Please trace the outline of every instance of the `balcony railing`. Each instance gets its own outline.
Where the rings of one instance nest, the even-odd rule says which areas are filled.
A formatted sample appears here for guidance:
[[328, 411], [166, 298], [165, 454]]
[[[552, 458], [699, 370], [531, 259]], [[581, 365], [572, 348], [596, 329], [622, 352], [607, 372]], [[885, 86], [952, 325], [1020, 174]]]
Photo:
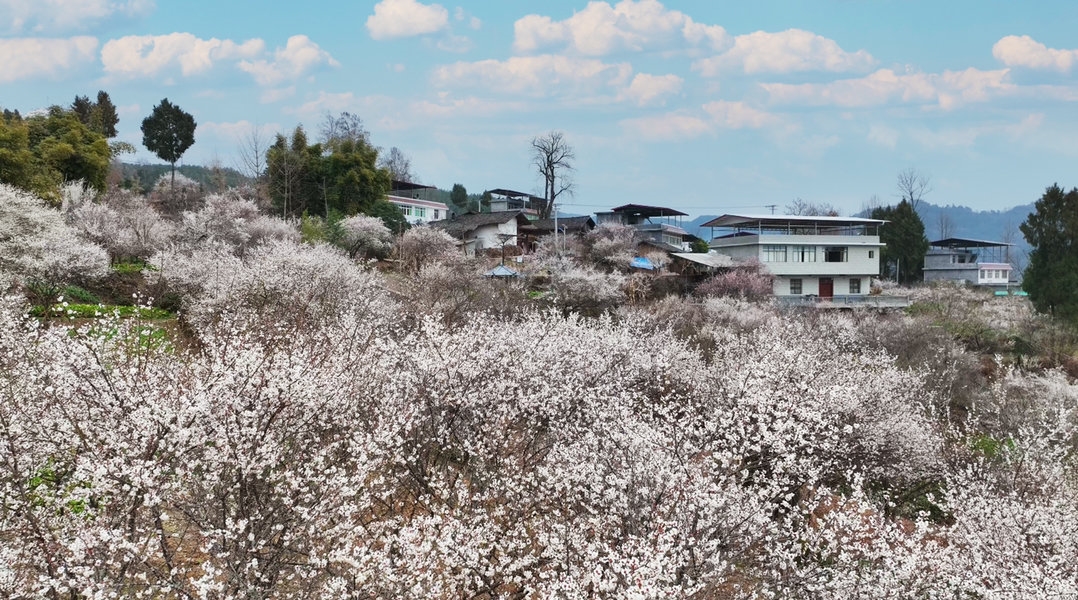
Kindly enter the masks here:
[[779, 303], [788, 306], [801, 306], [821, 308], [852, 308], [856, 307], [875, 308], [904, 308], [910, 306], [911, 300], [909, 296], [889, 295], [836, 295], [829, 297], [824, 297], [813, 295], [784, 295], [775, 297]]

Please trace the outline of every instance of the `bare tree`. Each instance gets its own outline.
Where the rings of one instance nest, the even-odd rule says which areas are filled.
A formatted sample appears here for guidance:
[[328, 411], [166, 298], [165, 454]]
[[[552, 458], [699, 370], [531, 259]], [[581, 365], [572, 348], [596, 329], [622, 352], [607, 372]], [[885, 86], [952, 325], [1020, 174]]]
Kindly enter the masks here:
[[370, 144], [370, 134], [364, 127], [362, 119], [357, 115], [345, 111], [336, 117], [326, 111], [321, 125], [319, 142], [323, 144], [327, 151], [331, 150], [344, 141], [351, 141], [357, 144]]
[[1014, 221], [1008, 219], [1004, 225], [1001, 240], [1004, 243], [1009, 245], [1005, 247], [1005, 260], [1011, 265], [1013, 269], [1012, 273], [1019, 274], [1023, 272], [1028, 264], [1028, 252], [1016, 246], [1019, 241], [1020, 231]]
[[902, 199], [907, 201], [916, 210], [924, 196], [932, 191], [930, 177], [920, 173], [914, 168], [910, 167], [898, 173], [896, 185]]
[[949, 214], [941, 210], [938, 215], [937, 220], [937, 224], [939, 239], [944, 239], [952, 237], [955, 232], [955, 225]]
[[570, 174], [574, 170], [573, 163], [575, 156], [573, 148], [567, 143], [562, 132], [558, 131], [551, 131], [545, 135], [533, 138], [531, 144], [533, 152], [533, 161], [538, 173], [544, 179], [544, 205], [539, 212], [539, 217], [543, 219], [549, 218], [558, 197], [565, 193], [572, 195], [574, 187]]
[[412, 172], [410, 160], [400, 149], [394, 146], [390, 148], [388, 152], [383, 155], [379, 162], [379, 167], [389, 171], [393, 181], [397, 181], [411, 183], [418, 183], [418, 177]]
[[251, 180], [256, 202], [260, 206], [265, 206], [268, 202], [268, 195], [266, 191], [266, 178], [268, 167], [266, 157], [270, 145], [261, 125], [255, 124], [238, 140], [239, 152], [239, 160], [238, 169]]
[[798, 197], [785, 207], [787, 215], [806, 216], [839, 216], [839, 211], [834, 207], [827, 203], [810, 203]]
[[876, 209], [883, 206], [882, 200], [878, 194], [873, 194], [868, 200], [862, 203], [861, 213], [869, 214]]

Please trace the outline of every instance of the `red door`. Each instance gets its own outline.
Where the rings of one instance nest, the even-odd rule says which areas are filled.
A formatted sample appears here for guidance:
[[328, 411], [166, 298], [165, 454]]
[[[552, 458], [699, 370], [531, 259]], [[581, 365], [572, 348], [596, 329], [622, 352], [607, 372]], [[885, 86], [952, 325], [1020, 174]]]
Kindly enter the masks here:
[[819, 297], [829, 299], [833, 297], [834, 291], [834, 284], [832, 278], [820, 278], [819, 283]]

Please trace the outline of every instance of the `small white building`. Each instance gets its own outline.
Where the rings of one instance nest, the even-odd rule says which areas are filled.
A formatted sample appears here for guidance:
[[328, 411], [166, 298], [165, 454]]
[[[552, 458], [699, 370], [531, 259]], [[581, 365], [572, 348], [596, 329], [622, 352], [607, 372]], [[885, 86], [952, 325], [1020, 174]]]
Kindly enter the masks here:
[[872, 219], [847, 217], [774, 215], [739, 215], [727, 214], [702, 224], [712, 230], [711, 249], [737, 260], [757, 260], [775, 277], [773, 292], [778, 297], [802, 297], [813, 296], [823, 299], [865, 296], [870, 292], [871, 279], [880, 274], [880, 250], [884, 246], [879, 237], [879, 228], [887, 221]]
[[394, 195], [387, 195], [387, 200], [399, 208], [404, 215], [406, 220], [411, 224], [428, 223], [445, 219], [449, 217], [448, 205], [440, 202]]
[[1009, 250], [1012, 245], [1004, 242], [958, 238], [947, 238], [929, 243], [929, 249], [925, 256], [923, 274], [924, 282], [941, 281], [963, 281], [970, 284], [996, 288], [1006, 288], [1011, 279], [1012, 267], [1009, 262]]
[[524, 234], [522, 230], [526, 229], [530, 222], [522, 211], [505, 211], [490, 213], [470, 213], [450, 219], [432, 223], [432, 226], [443, 230], [461, 241], [465, 254], [474, 255], [476, 251], [519, 245]]

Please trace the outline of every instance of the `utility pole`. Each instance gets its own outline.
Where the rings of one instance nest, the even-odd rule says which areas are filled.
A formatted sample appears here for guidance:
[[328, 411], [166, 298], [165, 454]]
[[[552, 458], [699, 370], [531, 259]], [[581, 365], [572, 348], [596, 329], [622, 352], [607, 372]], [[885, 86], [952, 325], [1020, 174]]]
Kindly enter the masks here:
[[558, 208], [556, 204], [553, 204], [554, 214], [554, 232], [555, 248], [556, 254], [560, 254], [560, 249], [558, 243]]
[[771, 216], [772, 215], [774, 215], [776, 210], [777, 206], [776, 204], [768, 204], [770, 205], [765, 205], [765, 207], [770, 209]]

